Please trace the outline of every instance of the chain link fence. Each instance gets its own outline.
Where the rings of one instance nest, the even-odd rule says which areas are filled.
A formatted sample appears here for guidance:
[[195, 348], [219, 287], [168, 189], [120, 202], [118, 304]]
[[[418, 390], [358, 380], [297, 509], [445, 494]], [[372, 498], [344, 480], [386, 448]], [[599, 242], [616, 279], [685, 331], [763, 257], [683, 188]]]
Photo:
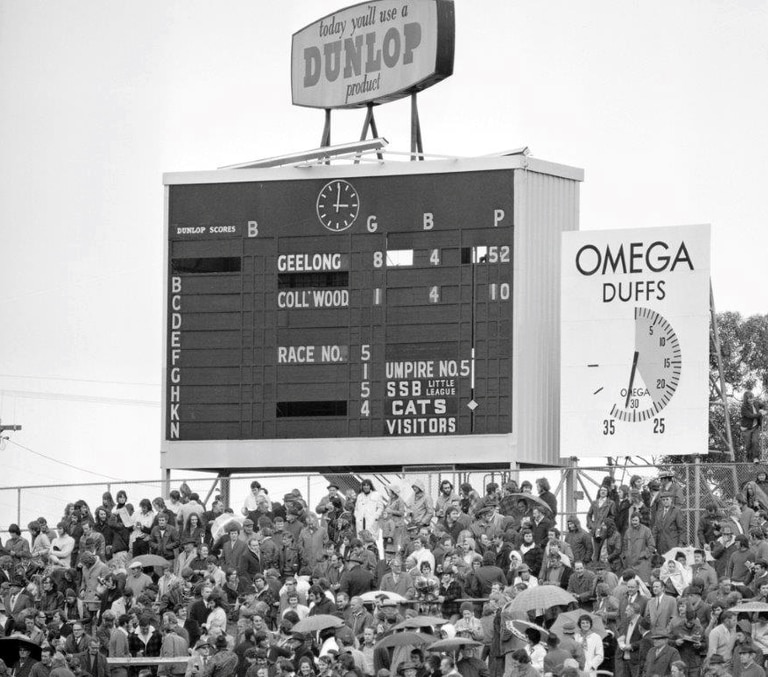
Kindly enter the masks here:
[[0, 533], [4, 539], [10, 523], [18, 523], [23, 531], [31, 520], [44, 517], [52, 529], [65, 513], [68, 504], [83, 499], [92, 510], [101, 504], [104, 491], [114, 495], [121, 489], [127, 492], [129, 502], [137, 507], [142, 498], [154, 499], [185, 483], [209, 506], [216, 495], [222, 495], [233, 510], [239, 513], [251, 481], [257, 479], [267, 489], [273, 501], [283, 501], [284, 494], [298, 489], [310, 508], [314, 508], [327, 491], [328, 480], [332, 478], [353, 492], [363, 477], [370, 477], [379, 490], [396, 483], [408, 499], [412, 483], [418, 479], [424, 484], [427, 494], [434, 499], [443, 480], [449, 479], [457, 490], [462, 483], [469, 483], [481, 496], [489, 483], [494, 482], [501, 487], [511, 479], [519, 484], [526, 480], [534, 486], [537, 479], [546, 477], [558, 501], [557, 525], [563, 531], [567, 515], [576, 514], [585, 525], [588, 510], [604, 477], [613, 476], [617, 487], [629, 486], [632, 476], [640, 476], [644, 484], [657, 477], [662, 469], [672, 471], [685, 496], [683, 511], [688, 529], [689, 543], [695, 543], [699, 519], [707, 504], [714, 503], [723, 509], [747, 483], [756, 480], [758, 471], [766, 468], [750, 463], [688, 463], [656, 464], [627, 462], [623, 464], [586, 467], [545, 467], [498, 471], [479, 470], [475, 471], [431, 470], [394, 474], [328, 475], [309, 473], [239, 475], [220, 479], [211, 474], [173, 477], [168, 485], [159, 480], [23, 486], [0, 488]]

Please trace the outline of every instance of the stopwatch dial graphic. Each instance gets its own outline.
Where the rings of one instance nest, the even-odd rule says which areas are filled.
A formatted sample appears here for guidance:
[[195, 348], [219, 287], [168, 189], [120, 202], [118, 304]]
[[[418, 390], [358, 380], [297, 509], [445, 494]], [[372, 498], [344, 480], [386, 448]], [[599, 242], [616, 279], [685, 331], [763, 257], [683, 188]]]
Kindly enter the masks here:
[[634, 315], [635, 329], [634, 351], [627, 359], [627, 383], [618, 384], [615, 402], [610, 413], [616, 419], [627, 422], [642, 422], [652, 418], [664, 409], [673, 397], [679, 384], [682, 370], [682, 353], [678, 338], [673, 328], [667, 320], [657, 312], [648, 308], [636, 307]]

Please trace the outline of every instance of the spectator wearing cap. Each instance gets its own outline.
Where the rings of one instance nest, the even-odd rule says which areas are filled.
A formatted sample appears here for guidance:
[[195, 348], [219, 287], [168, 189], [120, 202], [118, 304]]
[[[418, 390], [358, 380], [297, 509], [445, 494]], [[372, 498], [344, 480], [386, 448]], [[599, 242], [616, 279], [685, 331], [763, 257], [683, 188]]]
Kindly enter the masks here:
[[[757, 664], [756, 657], [759, 652], [755, 646], [750, 643], [742, 645], [739, 649], [738, 657], [739, 661], [739, 677], [765, 677], [765, 670]], [[762, 658], [762, 653], [759, 657]]]
[[673, 470], [666, 469], [668, 470], [663, 470], [659, 473], [660, 489], [662, 494], [666, 492], [672, 494], [673, 500], [673, 504], [675, 507], [682, 508], [685, 504], [685, 493], [682, 486], [676, 481]]
[[193, 564], [197, 559], [199, 554], [197, 549], [198, 543], [195, 537], [191, 536], [182, 537], [181, 544], [181, 550], [174, 563], [174, 572], [177, 576], [181, 576], [183, 571], [187, 568], [194, 569]]
[[659, 675], [669, 675], [671, 671], [671, 666], [673, 662], [680, 660], [680, 656], [679, 651], [668, 644], [669, 635], [665, 630], [651, 630], [651, 638], [653, 645], [646, 657], [643, 674], [648, 676]]
[[359, 555], [353, 554], [349, 559], [347, 563], [347, 569], [342, 575], [339, 584], [339, 590], [345, 593], [350, 597], [359, 596], [373, 589], [373, 583], [374, 577], [372, 573], [366, 569], [362, 567], [363, 561]]
[[738, 548], [734, 533], [734, 527], [731, 521], [725, 521], [721, 527], [721, 534], [711, 547], [711, 554], [714, 561], [714, 568], [719, 579], [724, 577], [732, 555]]
[[130, 589], [134, 595], [134, 599], [138, 599], [147, 587], [152, 584], [152, 578], [142, 571], [142, 566], [140, 562], [134, 561], [128, 565], [128, 574], [125, 583], [125, 589]]
[[26, 592], [24, 580], [17, 576], [12, 575], [8, 588], [8, 592], [3, 598], [6, 614], [14, 619], [16, 627], [23, 628], [24, 626], [23, 620], [26, 609], [34, 609], [34, 601], [31, 596]]
[[339, 487], [337, 483], [332, 482], [327, 485], [328, 493], [323, 497], [315, 508], [315, 512], [321, 516], [322, 520], [326, 526], [336, 519], [337, 515], [344, 511], [344, 499], [339, 492]]
[[735, 538], [737, 546], [736, 550], [732, 553], [725, 572], [726, 577], [730, 578], [735, 587], [740, 591], [746, 586], [750, 579], [751, 575], [751, 569], [755, 560], [754, 554], [749, 550], [749, 540], [747, 536], [743, 534], [739, 534]]
[[679, 508], [673, 504], [673, 494], [667, 491], [662, 493], [661, 506], [657, 512], [652, 531], [658, 552], [663, 555], [673, 548], [681, 546], [684, 542], [685, 526], [683, 517]]
[[561, 639], [559, 648], [568, 653], [571, 658], [577, 661], [580, 668], [583, 669], [585, 664], [584, 644], [576, 638], [576, 624], [571, 621], [567, 621], [563, 626]]

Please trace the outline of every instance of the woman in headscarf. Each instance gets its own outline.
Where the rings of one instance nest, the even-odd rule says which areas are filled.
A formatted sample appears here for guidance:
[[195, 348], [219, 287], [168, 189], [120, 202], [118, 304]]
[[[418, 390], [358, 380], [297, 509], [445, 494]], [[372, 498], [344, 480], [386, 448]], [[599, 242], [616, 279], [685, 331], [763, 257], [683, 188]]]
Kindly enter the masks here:
[[677, 597], [681, 596], [686, 588], [691, 584], [691, 575], [689, 570], [680, 566], [676, 560], [669, 560], [664, 563], [660, 570], [660, 579], [664, 584], [666, 592], [671, 595]]

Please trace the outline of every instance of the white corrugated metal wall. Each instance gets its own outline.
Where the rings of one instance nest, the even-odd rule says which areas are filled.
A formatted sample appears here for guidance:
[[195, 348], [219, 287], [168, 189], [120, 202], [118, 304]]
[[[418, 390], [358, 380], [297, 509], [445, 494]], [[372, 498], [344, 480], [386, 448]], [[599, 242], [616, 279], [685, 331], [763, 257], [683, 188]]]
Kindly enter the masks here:
[[514, 260], [516, 287], [513, 292], [515, 337], [517, 343], [513, 365], [513, 390], [514, 412], [513, 427], [516, 451], [515, 463], [560, 464], [559, 451], [560, 309], [560, 270], [561, 232], [579, 229], [579, 181], [526, 170], [516, 170], [515, 175], [515, 241]]

